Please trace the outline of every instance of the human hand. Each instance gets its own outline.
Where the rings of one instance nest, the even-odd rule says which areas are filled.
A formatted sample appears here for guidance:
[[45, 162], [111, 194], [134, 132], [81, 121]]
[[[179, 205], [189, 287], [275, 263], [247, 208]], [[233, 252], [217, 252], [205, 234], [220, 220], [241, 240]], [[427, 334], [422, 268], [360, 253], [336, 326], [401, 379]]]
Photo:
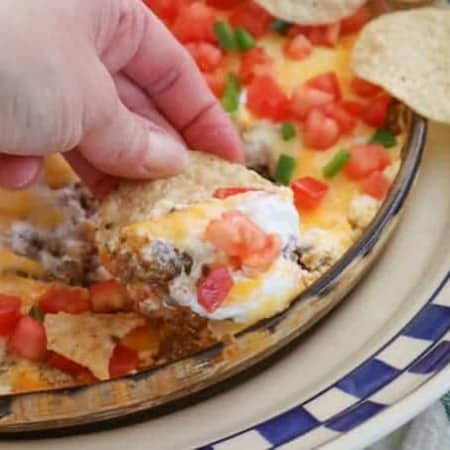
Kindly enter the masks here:
[[61, 2], [50, 0], [3, 0], [0, 4], [0, 40], [3, 44], [0, 58], [0, 185], [10, 188], [24, 188], [38, 179], [45, 153], [62, 152], [75, 170], [97, 195], [102, 196], [110, 189], [117, 177], [144, 179], [166, 176], [181, 170], [184, 165], [187, 147], [210, 152], [234, 161], [242, 161], [243, 155], [239, 137], [217, 101], [207, 87], [193, 61], [162, 24], [139, 0], [65, 0]]

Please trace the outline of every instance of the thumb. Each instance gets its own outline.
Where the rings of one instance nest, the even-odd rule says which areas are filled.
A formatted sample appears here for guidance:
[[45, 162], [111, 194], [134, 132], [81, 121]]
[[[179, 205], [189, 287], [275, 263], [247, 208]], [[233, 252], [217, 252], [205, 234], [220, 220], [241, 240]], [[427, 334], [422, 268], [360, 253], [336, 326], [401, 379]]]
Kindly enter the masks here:
[[175, 174], [182, 170], [187, 160], [187, 148], [160, 125], [130, 111], [119, 100], [117, 109], [114, 115], [100, 126], [90, 131], [83, 139], [78, 148], [80, 152], [92, 166], [105, 173], [118, 177], [138, 179], [145, 179], [163, 177]]

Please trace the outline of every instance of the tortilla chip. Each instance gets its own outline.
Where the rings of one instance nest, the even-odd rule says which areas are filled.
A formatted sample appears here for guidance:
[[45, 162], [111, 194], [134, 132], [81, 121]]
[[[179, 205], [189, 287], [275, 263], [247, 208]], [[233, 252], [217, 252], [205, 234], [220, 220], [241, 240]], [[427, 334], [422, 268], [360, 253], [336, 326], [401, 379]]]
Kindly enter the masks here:
[[109, 362], [114, 350], [117, 341], [124, 337], [136, 328], [145, 324], [145, 318], [134, 313], [98, 314], [88, 313], [77, 315], [62, 313], [56, 314], [46, 314], [44, 324], [47, 335], [47, 348], [89, 369], [99, 379], [109, 379]]
[[338, 21], [350, 15], [354, 12], [368, 0], [256, 0], [259, 4], [276, 17], [287, 21], [305, 25], [313, 25], [326, 24]]
[[180, 206], [186, 206], [204, 202], [211, 199], [215, 190], [223, 187], [240, 186], [260, 188], [270, 192], [284, 192], [287, 188], [278, 186], [263, 178], [255, 172], [239, 164], [234, 164], [209, 154], [192, 151], [189, 155], [189, 162], [184, 172], [172, 177], [145, 182], [122, 181], [116, 190], [110, 193], [100, 206], [99, 213], [99, 227], [96, 237], [100, 249], [108, 248], [108, 252], [116, 249], [119, 243], [120, 232], [123, 227], [135, 223], [144, 222], [151, 219], [164, 216]]
[[450, 123], [450, 11], [441, 9], [423, 8], [415, 10], [398, 12], [382, 16], [368, 24], [362, 32], [355, 45], [352, 56], [352, 68], [358, 76], [382, 87], [421, 115], [438, 122]]

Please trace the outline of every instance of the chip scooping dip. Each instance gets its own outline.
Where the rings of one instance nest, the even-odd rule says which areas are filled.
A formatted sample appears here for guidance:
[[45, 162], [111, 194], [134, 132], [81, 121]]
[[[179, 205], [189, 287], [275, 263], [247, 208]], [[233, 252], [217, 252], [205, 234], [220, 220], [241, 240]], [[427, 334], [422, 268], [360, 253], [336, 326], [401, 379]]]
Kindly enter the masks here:
[[314, 0], [257, 0], [258, 3], [276, 17], [292, 22], [305, 25], [313, 25], [326, 24], [338, 21], [350, 15], [366, 2], [365, 0], [322, 0], [318, 1]]
[[382, 16], [367, 25], [362, 32], [355, 45], [352, 56], [352, 68], [358, 76], [382, 87], [417, 112], [429, 119], [450, 124], [450, 11], [428, 7], [414, 10], [398, 12]]

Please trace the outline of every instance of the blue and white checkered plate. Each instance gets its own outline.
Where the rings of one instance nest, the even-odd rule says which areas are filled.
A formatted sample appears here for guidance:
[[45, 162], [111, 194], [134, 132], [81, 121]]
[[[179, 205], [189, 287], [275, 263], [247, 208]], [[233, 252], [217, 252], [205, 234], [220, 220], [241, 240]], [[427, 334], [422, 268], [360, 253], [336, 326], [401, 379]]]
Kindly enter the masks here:
[[[277, 447], [297, 449], [347, 450], [360, 449], [385, 435], [417, 414], [450, 389], [450, 129], [432, 124], [422, 169], [414, 192], [405, 208], [405, 215], [387, 249], [372, 271], [345, 302], [321, 324], [256, 374], [241, 376], [239, 383], [230, 384], [226, 390], [171, 413], [119, 427], [110, 425], [103, 428], [101, 433], [67, 436], [63, 439], [49, 438], [44, 441], [0, 441], [0, 450], [29, 450], [41, 448], [48, 450], [114, 450], [129, 447], [137, 450], [199, 448], [225, 450], [259, 450]], [[25, 401], [17, 403], [18, 413], [32, 414]], [[115, 395], [121, 396], [121, 383], [113, 386]], [[88, 409], [89, 399], [83, 398]]]

